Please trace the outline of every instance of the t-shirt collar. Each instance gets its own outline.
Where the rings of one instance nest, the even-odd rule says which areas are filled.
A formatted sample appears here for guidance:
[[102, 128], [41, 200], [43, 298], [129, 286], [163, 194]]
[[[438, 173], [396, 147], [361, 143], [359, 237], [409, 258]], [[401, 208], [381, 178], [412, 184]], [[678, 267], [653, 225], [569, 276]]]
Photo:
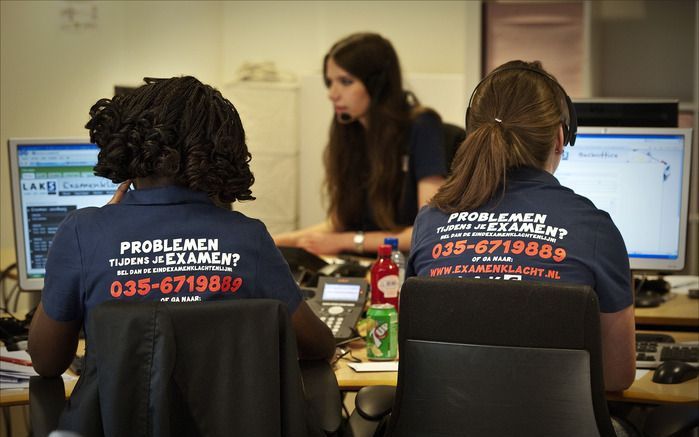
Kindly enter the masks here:
[[531, 167], [519, 167], [508, 170], [508, 179], [520, 181], [530, 181], [542, 183], [548, 185], [554, 185], [559, 186], [560, 184], [554, 175], [544, 170], [538, 169]]
[[120, 204], [142, 205], [154, 205], [171, 204], [194, 203], [213, 203], [206, 193], [182, 187], [169, 185], [169, 186], [131, 190], [126, 192]]

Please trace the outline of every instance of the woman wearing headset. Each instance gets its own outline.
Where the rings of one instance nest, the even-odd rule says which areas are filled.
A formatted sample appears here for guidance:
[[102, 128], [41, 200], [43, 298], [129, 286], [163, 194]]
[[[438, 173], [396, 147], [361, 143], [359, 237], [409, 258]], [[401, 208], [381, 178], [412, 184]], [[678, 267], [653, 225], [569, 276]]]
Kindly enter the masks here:
[[329, 200], [327, 220], [315, 226], [275, 236], [275, 242], [281, 246], [298, 246], [318, 254], [335, 254], [341, 252], [375, 252], [386, 236], [398, 236], [401, 251], [409, 248], [413, 221], [419, 208], [427, 203], [442, 183], [447, 172], [442, 145], [443, 137], [440, 117], [433, 111], [420, 106], [412, 95], [404, 91], [398, 57], [390, 42], [377, 33], [357, 33], [336, 42], [324, 58], [323, 69], [325, 82], [334, 111], [329, 141], [324, 154], [326, 192]]
[[621, 235], [607, 213], [598, 209], [587, 199], [560, 185], [553, 175], [559, 164], [566, 145], [575, 143], [576, 123], [573, 105], [563, 89], [553, 77], [544, 71], [539, 62], [512, 61], [500, 66], [485, 78], [474, 90], [466, 117], [467, 138], [455, 156], [451, 175], [426, 208], [420, 211], [414, 226], [411, 256], [408, 262], [406, 276], [451, 276], [501, 279], [558, 281], [590, 285], [599, 297], [605, 385], [607, 390], [620, 390], [632, 385], [635, 373], [635, 349], [633, 299], [627, 253]]

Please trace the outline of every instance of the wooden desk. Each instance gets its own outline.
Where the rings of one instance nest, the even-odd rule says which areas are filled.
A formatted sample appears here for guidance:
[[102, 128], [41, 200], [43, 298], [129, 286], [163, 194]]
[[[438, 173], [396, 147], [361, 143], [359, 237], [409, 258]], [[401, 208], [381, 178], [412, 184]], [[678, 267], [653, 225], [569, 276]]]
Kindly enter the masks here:
[[[335, 374], [339, 386], [342, 391], [357, 391], [363, 387], [367, 386], [384, 385], [396, 386], [397, 382], [397, 372], [356, 372], [347, 365], [350, 361], [341, 358], [335, 365]], [[366, 354], [366, 348], [362, 347], [352, 348], [352, 355], [364, 362], [368, 361]]]
[[[630, 388], [621, 393], [607, 392], [607, 399], [612, 400], [630, 402], [660, 404], [690, 404], [699, 405], [699, 378], [695, 378], [680, 384], [660, 384], [652, 382], [653, 371], [651, 370], [643, 376], [635, 381]], [[681, 332], [660, 332], [669, 334], [673, 336], [677, 342], [699, 341], [699, 333]]]
[[670, 299], [659, 306], [654, 308], [635, 308], [635, 319], [637, 325], [674, 326], [690, 327], [699, 329], [699, 299], [691, 299], [685, 294], [670, 293]]
[[[639, 403], [660, 404], [690, 404], [699, 405], [699, 378], [695, 378], [689, 381], [679, 384], [659, 384], [652, 382], [653, 371], [651, 370], [635, 381], [631, 387], [623, 392], [608, 392], [606, 397], [610, 400]], [[340, 389], [344, 391], [356, 391], [365, 386], [382, 385], [397, 385], [397, 372], [366, 372], [362, 373], [356, 372], [347, 366], [348, 360], [341, 359], [336, 364], [335, 373]], [[699, 341], [699, 333], [677, 332], [665, 332], [672, 335], [678, 342], [687, 341]], [[352, 350], [353, 355], [363, 361], [367, 361], [364, 347]]]

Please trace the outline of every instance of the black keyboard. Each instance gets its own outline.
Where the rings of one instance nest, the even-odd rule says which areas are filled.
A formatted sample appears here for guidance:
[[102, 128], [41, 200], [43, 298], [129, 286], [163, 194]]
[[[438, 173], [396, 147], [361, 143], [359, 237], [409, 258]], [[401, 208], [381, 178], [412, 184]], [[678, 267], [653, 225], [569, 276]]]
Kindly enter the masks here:
[[660, 365], [664, 361], [674, 360], [687, 362], [695, 367], [699, 367], [699, 345], [693, 344], [689, 345], [666, 342], [646, 341], [639, 341], [637, 336], [636, 349], [636, 367], [653, 369]]

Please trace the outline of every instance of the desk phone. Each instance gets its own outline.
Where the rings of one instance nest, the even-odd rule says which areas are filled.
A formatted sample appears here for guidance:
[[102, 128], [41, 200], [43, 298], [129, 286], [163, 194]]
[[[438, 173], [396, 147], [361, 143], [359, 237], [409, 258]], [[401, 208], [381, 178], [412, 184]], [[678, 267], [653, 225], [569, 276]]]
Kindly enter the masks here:
[[368, 285], [366, 279], [360, 278], [334, 277], [319, 277], [317, 290], [314, 297], [306, 302], [318, 316], [332, 331], [337, 343], [346, 340], [354, 336], [354, 328], [362, 314], [367, 297]]

